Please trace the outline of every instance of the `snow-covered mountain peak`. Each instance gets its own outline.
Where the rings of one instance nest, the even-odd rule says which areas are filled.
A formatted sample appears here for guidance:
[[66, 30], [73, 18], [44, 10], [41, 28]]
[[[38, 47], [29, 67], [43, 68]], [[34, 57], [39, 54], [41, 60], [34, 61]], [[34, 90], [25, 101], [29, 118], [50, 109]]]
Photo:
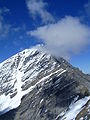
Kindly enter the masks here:
[[[0, 64], [0, 96], [0, 112], [5, 112], [12, 109], [17, 107], [19, 106], [21, 102], [21, 98], [28, 93], [33, 89], [40, 83], [51, 76], [55, 74], [59, 73], [59, 74], [64, 72], [66, 71], [59, 67], [61, 66], [55, 62], [50, 55], [43, 52], [40, 50], [42, 49], [41, 46], [37, 46], [30, 49], [27, 49], [19, 53], [18, 53], [7, 60]], [[57, 70], [58, 71], [55, 71], [55, 67]], [[40, 78], [40, 82], [39, 80]], [[34, 83], [35, 81], [35, 85]], [[4, 102], [3, 100], [4, 98]], [[56, 67], [57, 65], [57, 68]]]
[[[77, 69], [71, 66], [67, 61], [62, 58], [56, 58], [46, 52], [42, 45], [39, 45], [32, 48], [23, 50], [0, 64], [0, 115], [4, 114], [5, 112], [8, 116], [8, 111], [10, 111], [14, 114], [12, 110], [15, 109], [16, 113], [16, 117], [13, 119], [7, 119], [8, 120], [20, 120], [18, 119], [25, 120], [55, 120], [69, 120], [71, 114], [73, 120], [75, 119], [75, 118], [83, 108], [84, 105], [89, 101], [90, 97], [89, 98], [90, 86], [90, 77], [84, 74], [80, 71]], [[1, 115], [0, 119], [1, 120], [6, 120], [6, 118], [1, 119], [2, 117]], [[63, 115], [61, 114], [63, 111]], [[81, 104], [79, 103], [82, 102]], [[73, 110], [72, 114], [71, 113]]]

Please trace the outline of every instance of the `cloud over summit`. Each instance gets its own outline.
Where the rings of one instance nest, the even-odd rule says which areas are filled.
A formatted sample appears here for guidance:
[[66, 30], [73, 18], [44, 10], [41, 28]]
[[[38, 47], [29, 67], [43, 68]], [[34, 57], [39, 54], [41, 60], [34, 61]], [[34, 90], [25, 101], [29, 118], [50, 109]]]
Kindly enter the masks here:
[[81, 23], [79, 19], [75, 17], [67, 16], [64, 18], [63, 18], [54, 24], [51, 24], [40, 27], [33, 31], [30, 31], [29, 33], [30, 35], [35, 37], [44, 41], [45, 45], [45, 46], [50, 53], [54, 55], [59, 57], [61, 56], [67, 59], [73, 54], [77, 54], [78, 53], [86, 46], [90, 43], [90, 28], [87, 26]]

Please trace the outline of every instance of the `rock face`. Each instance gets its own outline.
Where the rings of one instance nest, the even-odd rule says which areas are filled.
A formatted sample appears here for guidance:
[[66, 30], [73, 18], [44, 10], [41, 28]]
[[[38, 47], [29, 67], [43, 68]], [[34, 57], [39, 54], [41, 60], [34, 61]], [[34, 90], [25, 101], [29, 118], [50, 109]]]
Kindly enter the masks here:
[[[88, 75], [83, 74], [79, 69], [75, 68], [68, 63], [67, 61], [62, 58], [58, 58], [58, 59], [48, 54], [44, 51], [44, 53], [41, 47], [35, 46], [37, 47], [35, 47], [31, 49], [27, 49], [19, 53], [0, 64], [0, 120], [75, 120], [73, 119], [79, 120], [80, 118], [88, 120], [90, 119], [90, 101], [89, 103], [90, 97], [89, 98], [90, 93], [90, 76]], [[72, 118], [69, 118], [71, 114]], [[70, 112], [73, 111], [72, 113]]]

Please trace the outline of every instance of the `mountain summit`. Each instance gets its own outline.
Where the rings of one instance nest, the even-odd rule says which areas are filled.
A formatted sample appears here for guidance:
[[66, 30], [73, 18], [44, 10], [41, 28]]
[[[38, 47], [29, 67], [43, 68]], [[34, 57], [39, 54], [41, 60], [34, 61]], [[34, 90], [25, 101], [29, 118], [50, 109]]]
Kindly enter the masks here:
[[90, 118], [90, 76], [83, 73], [77, 68], [76, 68], [71, 65], [65, 60], [62, 58], [57, 58], [51, 55], [44, 51], [42, 47], [38, 46], [37, 46], [30, 49], [27, 49], [13, 56], [2, 63], [0, 65], [0, 120], [89, 120]]

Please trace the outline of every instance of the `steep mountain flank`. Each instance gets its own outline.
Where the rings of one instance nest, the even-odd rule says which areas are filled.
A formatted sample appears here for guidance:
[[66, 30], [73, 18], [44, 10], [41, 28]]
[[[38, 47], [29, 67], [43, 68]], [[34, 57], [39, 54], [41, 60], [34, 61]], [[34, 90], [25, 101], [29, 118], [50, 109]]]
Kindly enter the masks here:
[[79, 69], [75, 68], [62, 58], [56, 58], [46, 52], [40, 47], [36, 46], [36, 47], [29, 49], [27, 49], [17, 54], [0, 64], [0, 116], [0, 120], [72, 120], [76, 119], [77, 120], [81, 119], [88, 120], [90, 119], [90, 88], [90, 76], [88, 75], [83, 74]]

